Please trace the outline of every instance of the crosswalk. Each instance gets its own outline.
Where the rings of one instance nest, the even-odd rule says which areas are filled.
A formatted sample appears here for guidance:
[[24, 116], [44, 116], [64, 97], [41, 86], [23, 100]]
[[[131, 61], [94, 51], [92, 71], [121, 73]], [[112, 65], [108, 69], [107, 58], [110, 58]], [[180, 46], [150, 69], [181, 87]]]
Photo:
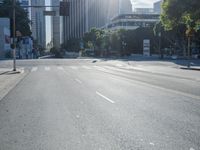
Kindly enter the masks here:
[[133, 67], [119, 66], [114, 66], [104, 65], [100, 66], [94, 65], [88, 66], [84, 65], [80, 66], [82, 65], [78, 66], [37, 66], [37, 67], [35, 66], [30, 68], [30, 67], [28, 68], [24, 68], [24, 70], [28, 70], [33, 73], [33, 72], [42, 71], [48, 72], [53, 71], [64, 71], [69, 70], [73, 71], [86, 70], [90, 71], [94, 70], [99, 71], [109, 71], [107, 70], [119, 71], [123, 69], [124, 70], [129, 70], [134, 69]]
[[31, 70], [31, 72], [34, 72], [38, 70], [38, 67], [33, 67]]

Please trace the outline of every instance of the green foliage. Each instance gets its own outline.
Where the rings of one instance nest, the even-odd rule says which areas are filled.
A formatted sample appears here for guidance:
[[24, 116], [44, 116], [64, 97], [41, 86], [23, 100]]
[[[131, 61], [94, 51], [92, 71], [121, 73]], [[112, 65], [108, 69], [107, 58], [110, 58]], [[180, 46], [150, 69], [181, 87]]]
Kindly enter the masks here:
[[90, 44], [91, 42], [95, 50], [96, 47], [100, 48], [101, 47], [102, 39], [103, 41], [103, 36], [105, 32], [105, 31], [99, 29], [93, 28], [92, 28], [90, 32], [86, 33], [85, 34], [83, 39], [86, 44], [88, 44], [88, 41]]
[[80, 48], [80, 41], [82, 40], [75, 38], [71, 38], [73, 39], [69, 39], [66, 43], [63, 48], [67, 50], [68, 51], [70, 51], [79, 52]]
[[184, 24], [188, 29], [191, 28], [195, 29], [196, 31], [200, 29], [200, 4], [199, 0], [164, 0], [163, 7], [162, 5], [163, 11], [163, 12], [161, 16], [162, 25], [164, 26], [165, 30], [171, 30], [176, 27], [177, 27], [181, 24]]
[[129, 55], [132, 53], [142, 53], [143, 49], [143, 40], [146, 39], [150, 39], [152, 42], [152, 50], [154, 50], [156, 46], [154, 46], [157, 42], [153, 33], [153, 28], [151, 27], [147, 28], [139, 28], [135, 30], [122, 30], [108, 31], [96, 29], [92, 29], [90, 32], [86, 33], [83, 39], [86, 44], [85, 43], [86, 48], [90, 48], [90, 49], [94, 48], [96, 52], [105, 53], [105, 51], [107, 55], [112, 52], [116, 52], [120, 54], [122, 56]]
[[[21, 32], [23, 36], [30, 36], [32, 34], [30, 28], [31, 21], [29, 20], [28, 16], [28, 12], [23, 9], [20, 5], [18, 1], [16, 4], [16, 32], [17, 30]], [[13, 32], [13, 13], [12, 0], [3, 0], [3, 2], [0, 6], [0, 17], [5, 17], [10, 18], [11, 22], [11, 35]]]

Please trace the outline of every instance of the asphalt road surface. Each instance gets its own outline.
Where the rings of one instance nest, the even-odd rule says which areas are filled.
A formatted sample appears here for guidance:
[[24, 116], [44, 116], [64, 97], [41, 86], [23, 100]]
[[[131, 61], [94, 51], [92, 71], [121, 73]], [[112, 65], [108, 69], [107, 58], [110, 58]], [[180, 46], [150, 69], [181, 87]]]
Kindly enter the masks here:
[[[35, 60], [33, 61], [22, 61], [18, 62], [18, 66], [24, 69], [26, 76], [18, 83], [16, 87], [7, 94], [0, 102], [0, 150], [200, 150], [200, 79], [180, 78], [177, 76], [169, 76], [119, 68], [107, 65], [101, 65], [91, 60]], [[9, 66], [10, 62], [0, 64], [5, 67]]]

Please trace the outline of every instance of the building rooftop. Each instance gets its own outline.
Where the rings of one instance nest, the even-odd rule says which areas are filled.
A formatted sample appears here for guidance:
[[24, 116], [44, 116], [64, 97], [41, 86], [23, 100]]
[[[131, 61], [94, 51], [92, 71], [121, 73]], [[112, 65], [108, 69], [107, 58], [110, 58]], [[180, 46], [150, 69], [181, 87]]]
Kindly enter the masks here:
[[134, 13], [130, 14], [121, 14], [113, 18], [112, 21], [113, 21], [121, 19], [159, 19], [160, 15], [158, 14], [153, 13], [151, 14], [139, 14]]

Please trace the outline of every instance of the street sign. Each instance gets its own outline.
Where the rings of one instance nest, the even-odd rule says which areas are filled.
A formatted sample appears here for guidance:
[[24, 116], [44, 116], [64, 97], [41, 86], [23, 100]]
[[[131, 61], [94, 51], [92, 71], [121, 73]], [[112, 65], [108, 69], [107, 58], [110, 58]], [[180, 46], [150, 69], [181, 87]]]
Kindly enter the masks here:
[[150, 40], [149, 39], [145, 39], [144, 41], [143, 39], [143, 55], [146, 56], [150, 56]]
[[43, 14], [44, 12], [44, 16], [56, 16], [56, 11], [44, 11]]

